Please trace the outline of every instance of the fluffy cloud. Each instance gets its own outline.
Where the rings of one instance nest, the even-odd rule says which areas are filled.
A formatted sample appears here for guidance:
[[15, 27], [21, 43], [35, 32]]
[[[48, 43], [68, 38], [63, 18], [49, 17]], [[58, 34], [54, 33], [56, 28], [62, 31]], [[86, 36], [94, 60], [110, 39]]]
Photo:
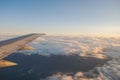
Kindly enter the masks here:
[[[120, 56], [120, 38], [116, 37], [91, 37], [87, 36], [86, 38], [86, 36], [76, 37], [65, 37], [53, 36], [51, 37], [46, 37], [45, 41], [42, 43], [46, 44], [44, 42], [48, 43], [47, 44], [39, 47], [42, 47], [46, 48], [51, 54], [57, 54], [61, 55], [59, 54], [68, 55], [73, 55], [75, 54], [86, 57], [94, 57], [103, 59], [107, 57], [105, 56], [109, 56], [113, 58], [113, 60], [112, 60], [106, 64], [104, 66], [100, 67], [97, 68], [100, 74], [101, 75], [95, 78], [90, 79], [90, 78], [85, 77], [84, 73], [80, 72], [77, 73], [73, 76], [65, 74], [56, 74], [47, 78], [47, 80], [101, 80], [105, 79], [112, 80], [119, 80], [120, 71], [119, 67], [120, 68], [119, 64], [120, 64], [119, 58]], [[45, 53], [44, 50], [43, 53]], [[106, 74], [108, 75], [105, 75]]]
[[61, 74], [59, 73], [52, 76], [47, 77], [45, 80], [102, 80], [102, 78], [106, 80], [118, 80], [120, 79], [119, 74], [120, 76], [120, 58], [119, 60], [120, 54], [120, 37], [105, 37], [83, 36], [76, 37], [60, 36], [48, 36], [44, 37], [41, 37], [29, 44], [30, 45], [36, 48], [36, 50], [32, 51], [22, 51], [23, 53], [34, 54], [32, 53], [37, 53], [43, 55], [48, 55], [52, 54], [59, 55], [67, 55], [67, 56], [71, 55], [75, 55], [87, 57], [94, 57], [98, 58], [103, 59], [109, 56], [113, 58], [114, 59], [108, 62], [108, 63], [101, 67], [98, 67], [97, 70], [99, 71], [100, 75], [95, 78], [90, 78], [92, 79], [86, 77], [85, 73], [81, 72], [78, 71], [75, 75]]
[[[117, 45], [118, 49], [120, 49], [120, 40], [119, 38], [103, 37], [95, 37], [85, 36], [75, 37], [59, 36], [48, 36], [46, 37], [40, 38], [37, 40], [33, 41], [30, 45], [34, 46], [37, 49], [35, 50], [41, 53], [39, 54], [45, 54], [49, 52], [49, 54], [53, 54], [66, 55], [72, 55], [76, 54], [82, 56], [88, 57], [89, 56], [104, 59], [102, 58], [106, 58], [105, 57], [104, 53], [110, 52], [109, 49], [112, 50], [110, 49], [116, 48]], [[115, 49], [111, 51], [111, 52], [115, 50], [116, 51]], [[118, 51], [119, 53], [119, 50]]]
[[[79, 72], [74, 75], [73, 76], [71, 75], [66, 74], [58, 73], [52, 76], [50, 76], [45, 79], [40, 79], [43, 80], [101, 80], [98, 78], [87, 78], [84, 74], [83, 72]], [[91, 75], [91, 73], [88, 74]]]

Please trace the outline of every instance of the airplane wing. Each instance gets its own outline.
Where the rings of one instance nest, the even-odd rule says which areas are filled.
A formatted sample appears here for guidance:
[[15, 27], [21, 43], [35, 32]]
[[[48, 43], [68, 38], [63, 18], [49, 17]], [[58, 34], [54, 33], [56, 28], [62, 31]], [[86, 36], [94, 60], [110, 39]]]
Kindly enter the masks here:
[[24, 50], [28, 49], [26, 50], [33, 49], [25, 44], [27, 44], [38, 37], [42, 36], [40, 35], [44, 35], [44, 33], [42, 34], [33, 33], [35, 34], [30, 34], [18, 37], [6, 40], [2, 41], [0, 41], [0, 67], [4, 67], [16, 65], [17, 64], [9, 61], [3, 60], [1, 60], [14, 52], [14, 51], [19, 50]]

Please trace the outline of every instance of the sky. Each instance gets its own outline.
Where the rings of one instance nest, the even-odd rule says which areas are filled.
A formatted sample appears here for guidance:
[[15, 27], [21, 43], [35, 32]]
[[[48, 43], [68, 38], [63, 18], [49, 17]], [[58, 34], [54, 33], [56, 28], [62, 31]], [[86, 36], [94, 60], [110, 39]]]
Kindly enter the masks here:
[[48, 34], [120, 34], [120, 0], [0, 0], [0, 34], [19, 34], [36, 33], [40, 33], [42, 32]]

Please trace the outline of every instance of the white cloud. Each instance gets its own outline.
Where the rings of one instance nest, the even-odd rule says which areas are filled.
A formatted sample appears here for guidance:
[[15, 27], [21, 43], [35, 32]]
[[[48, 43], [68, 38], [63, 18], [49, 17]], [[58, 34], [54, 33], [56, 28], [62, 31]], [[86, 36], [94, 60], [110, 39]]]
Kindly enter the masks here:
[[[89, 78], [85, 77], [84, 73], [83, 72], [79, 72], [74, 75], [73, 76], [71, 75], [59, 73], [55, 74], [44, 79], [41, 80], [100, 80], [97, 78]], [[90, 74], [90, 73], [89, 72], [89, 74]]]
[[[119, 56], [120, 48], [120, 37], [118, 36], [113, 37], [115, 36], [110, 37], [104, 36], [105, 37], [100, 36], [102, 37], [86, 36], [79, 36], [75, 37], [67, 36], [48, 36], [44, 37], [41, 37], [36, 39], [36, 40], [29, 44], [34, 47], [35, 47], [36, 51], [40, 53], [41, 54], [48, 54], [46, 53], [53, 54], [57, 54], [68, 55], [72, 55], [77, 54], [81, 56], [90, 56], [99, 58], [103, 58], [106, 56], [104, 55], [110, 56], [114, 56], [114, 54], [118, 56], [115, 56], [115, 57]], [[6, 38], [10, 36], [1, 36], [0, 38], [1, 40]], [[32, 52], [34, 52], [33, 50]]]
[[[98, 71], [99, 71], [101, 75], [97, 78], [90, 79], [93, 80], [102, 80], [101, 77], [102, 77], [109, 80], [115, 80], [120, 79], [119, 77], [120, 73], [120, 58], [119, 60], [120, 54], [120, 37], [97, 37], [91, 36], [93, 37], [87, 36], [72, 37], [66, 36], [47, 36], [45, 37], [39, 38], [31, 43], [28, 45], [30, 45], [36, 48], [36, 50], [32, 51], [23, 51], [24, 54], [24, 52], [30, 54], [34, 53], [38, 53], [44, 55], [56, 54], [57, 55], [72, 55], [76, 54], [80, 56], [88, 57], [94, 57], [103, 59], [104, 58], [107, 56], [109, 56], [113, 58], [114, 59], [108, 62], [108, 63], [101, 67], [98, 67]], [[53, 76], [49, 76], [46, 80], [91, 80], [87, 78], [86, 78], [84, 74], [84, 73], [78, 71], [78, 73], [77, 73], [73, 76], [65, 74], [54, 74]], [[109, 75], [104, 75], [104, 74], [108, 74]], [[115, 79], [112, 79], [113, 78]]]
[[[68, 55], [72, 55], [77, 54], [81, 56], [88, 57], [88, 56], [93, 57], [100, 58], [102, 59], [106, 57], [107, 56], [113, 57], [114, 58], [118, 60], [113, 60], [104, 65], [105, 66], [99, 67], [97, 68], [100, 73], [100, 76], [99, 76], [95, 78], [90, 79], [90, 78], [85, 77], [84, 73], [80, 72], [77, 73], [73, 76], [65, 74], [56, 74], [47, 78], [49, 80], [103, 80], [102, 78], [106, 79], [107, 80], [114, 80], [112, 79], [118, 80], [119, 78], [120, 72], [120, 68], [119, 70], [120, 66], [119, 67], [120, 61], [119, 62], [120, 53], [120, 38], [112, 37], [91, 37], [87, 36], [89, 37], [84, 36], [78, 37], [63, 37], [56, 36], [52, 37], [46, 37], [46, 40], [43, 42], [47, 42], [46, 47], [42, 46], [43, 47], [47, 49], [52, 54], [57, 54], [58, 52], [59, 56], [61, 54]], [[108, 74], [111, 76], [105, 75], [103, 74]], [[48, 45], [49, 43], [49, 47]], [[109, 72], [110, 71], [112, 72]]]

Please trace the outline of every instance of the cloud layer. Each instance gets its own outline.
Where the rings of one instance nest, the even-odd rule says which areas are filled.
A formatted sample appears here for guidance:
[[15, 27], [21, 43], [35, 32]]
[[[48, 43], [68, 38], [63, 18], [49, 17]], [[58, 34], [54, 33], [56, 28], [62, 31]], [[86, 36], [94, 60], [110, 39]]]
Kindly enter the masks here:
[[[120, 58], [119, 60], [120, 54], [120, 37], [105, 37], [87, 36], [81, 36], [77, 37], [67, 36], [44, 36], [46, 37], [39, 38], [28, 45], [34, 46], [36, 50], [32, 51], [20, 51], [20, 53], [22, 53], [26, 55], [37, 54], [44, 55], [49, 57], [51, 55], [62, 55], [69, 56], [74, 55], [86, 57], [94, 57], [100, 59], [104, 59], [109, 57], [113, 58], [112, 60], [107, 62], [105, 65], [98, 67], [97, 67], [92, 70], [87, 72], [83, 72], [79, 71], [77, 72], [73, 75], [69, 73], [67, 74], [62, 73], [58, 72], [59, 73], [54, 74], [43, 79], [40, 80], [118, 80], [120, 79], [119, 74], [120, 76]], [[99, 74], [96, 73], [97, 70]], [[94, 75], [89, 75], [92, 74]]]
[[[119, 56], [120, 58], [120, 37], [92, 37], [88, 36], [72, 37], [68, 37], [64, 36], [66, 37], [51, 36], [53, 37], [46, 37], [43, 42], [48, 42], [47, 44], [52, 45], [54, 46], [51, 46], [51, 47], [47, 45], [49, 47], [46, 47], [51, 54], [59, 54], [59, 56], [62, 52], [62, 55], [72, 55], [76, 54], [80, 56], [89, 57], [87, 56], [91, 57], [95, 57], [98, 58], [103, 59], [107, 57], [110, 57], [114, 59], [108, 62], [108, 63], [101, 67], [97, 67], [98, 72], [99, 70], [100, 75], [98, 77], [90, 79], [91, 78], [87, 78], [84, 74], [83, 76], [84, 73], [80, 72], [77, 73], [73, 76], [72, 76], [65, 74], [56, 74], [52, 76], [46, 78], [46, 80], [83, 80], [81, 79], [86, 80], [104, 80], [102, 79], [108, 80], [106, 79], [111, 80], [118, 80], [120, 79], [119, 74], [120, 76], [120, 66], [119, 68], [120, 61]], [[78, 73], [82, 74], [82, 77], [76, 77], [77, 74], [80, 74]], [[38, 42], [39, 44], [39, 41]], [[44, 54], [44, 51], [43, 52]], [[59, 53], [56, 53], [57, 52]]]
[[[76, 54], [80, 56], [85, 56], [85, 57], [89, 56], [103, 59], [104, 58], [107, 56], [105, 55], [109, 56], [113, 53], [117, 53], [115, 54], [118, 55], [120, 47], [120, 38], [114, 37], [102, 37], [86, 36], [75, 37], [61, 36], [47, 36], [44, 38], [39, 38], [31, 43], [30, 45], [36, 48], [37, 49], [35, 50], [41, 54], [46, 55], [54, 54], [63, 55], [72, 55]], [[50, 54], [47, 54], [48, 53]]]

